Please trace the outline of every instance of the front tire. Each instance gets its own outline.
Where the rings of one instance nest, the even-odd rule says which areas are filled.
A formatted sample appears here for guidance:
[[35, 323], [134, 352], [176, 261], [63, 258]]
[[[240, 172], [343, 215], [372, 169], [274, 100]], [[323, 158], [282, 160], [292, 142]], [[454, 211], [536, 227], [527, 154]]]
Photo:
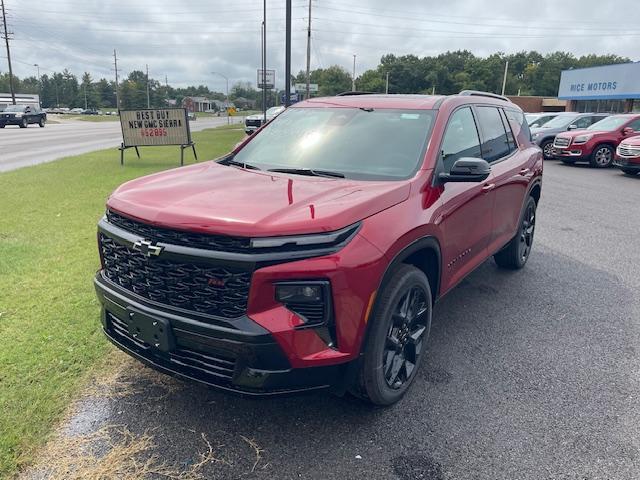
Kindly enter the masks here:
[[541, 148], [543, 153], [543, 156], [545, 160], [550, 160], [556, 157], [554, 156], [553, 151], [553, 140], [546, 140], [541, 144]]
[[614, 158], [614, 150], [611, 146], [607, 145], [598, 145], [592, 153], [590, 160], [590, 165], [595, 168], [607, 168], [611, 166], [613, 162]]
[[508, 244], [500, 251], [494, 255], [494, 260], [499, 267], [514, 270], [521, 269], [526, 263], [529, 257], [533, 244], [533, 240], [535, 231], [536, 213], [537, 204], [534, 198], [530, 196], [527, 201], [522, 215], [521, 216], [518, 232]]
[[20, 124], [19, 125], [20, 128], [27, 128], [28, 124], [28, 122], [26, 118], [23, 118]]
[[376, 405], [385, 406], [392, 405], [402, 398], [414, 380], [424, 355], [426, 342], [429, 334], [432, 314], [432, 297], [428, 279], [422, 271], [411, 265], [402, 265], [394, 273], [380, 293], [374, 313], [369, 320], [372, 326], [366, 341], [357, 382], [352, 390], [356, 395]]

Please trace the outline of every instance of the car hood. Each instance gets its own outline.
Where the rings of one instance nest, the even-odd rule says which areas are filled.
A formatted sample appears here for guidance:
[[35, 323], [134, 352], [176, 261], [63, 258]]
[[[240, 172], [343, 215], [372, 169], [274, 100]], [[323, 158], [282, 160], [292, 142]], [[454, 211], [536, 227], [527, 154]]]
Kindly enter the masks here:
[[534, 128], [530, 129], [532, 135], [538, 134], [540, 133], [544, 134], [546, 133], [551, 134], [560, 132], [566, 130], [563, 128], [553, 128], [537, 127], [539, 128]]
[[629, 137], [624, 139], [621, 143], [624, 143], [625, 145], [634, 146], [640, 146], [640, 136], [632, 136], [634, 137]]
[[407, 181], [387, 182], [374, 182], [280, 174], [221, 165], [214, 162], [207, 162], [133, 180], [119, 187], [110, 197], [107, 203], [109, 208], [123, 214], [155, 225], [200, 232], [254, 237], [324, 232], [340, 229], [406, 200], [410, 191], [410, 185]]
[[571, 138], [571, 139], [585, 134], [592, 135], [605, 135], [614, 133], [615, 132], [583, 129], [578, 130], [574, 130], [562, 133], [558, 135], [558, 137]]

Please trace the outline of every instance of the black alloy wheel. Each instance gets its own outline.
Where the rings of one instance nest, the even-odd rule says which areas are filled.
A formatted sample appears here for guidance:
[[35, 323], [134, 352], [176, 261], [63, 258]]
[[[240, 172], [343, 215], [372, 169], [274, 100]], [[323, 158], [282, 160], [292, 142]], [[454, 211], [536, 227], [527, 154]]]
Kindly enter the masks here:
[[613, 162], [614, 156], [614, 151], [612, 147], [608, 145], [598, 145], [595, 149], [592, 154], [591, 158], [590, 163], [592, 167], [601, 168], [606, 168], [611, 166]]
[[427, 304], [427, 299], [424, 291], [421, 287], [413, 286], [400, 298], [392, 315], [386, 338], [386, 342], [383, 354], [383, 370], [386, 382], [389, 387], [396, 390], [412, 379], [422, 353], [425, 334], [428, 328], [426, 319], [429, 308]]
[[536, 214], [536, 207], [535, 202], [529, 202], [526, 208], [521, 225], [520, 233], [519, 254], [523, 264], [527, 261], [532, 248], [535, 228]]
[[351, 393], [375, 405], [386, 406], [394, 404], [401, 399], [415, 379], [421, 363], [425, 357], [426, 345], [430, 329], [432, 312], [432, 294], [428, 279], [423, 271], [411, 265], [402, 264], [397, 266], [378, 293], [374, 309], [368, 320], [369, 328], [358, 365], [358, 376], [349, 388]]

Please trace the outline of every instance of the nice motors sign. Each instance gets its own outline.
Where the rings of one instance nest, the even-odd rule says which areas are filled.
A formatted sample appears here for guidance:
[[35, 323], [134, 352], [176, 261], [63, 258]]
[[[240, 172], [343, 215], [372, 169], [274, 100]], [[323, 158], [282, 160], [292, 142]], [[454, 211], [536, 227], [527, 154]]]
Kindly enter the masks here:
[[605, 66], [562, 71], [558, 99], [579, 100], [616, 99], [623, 99], [640, 98], [640, 63], [629, 63]]

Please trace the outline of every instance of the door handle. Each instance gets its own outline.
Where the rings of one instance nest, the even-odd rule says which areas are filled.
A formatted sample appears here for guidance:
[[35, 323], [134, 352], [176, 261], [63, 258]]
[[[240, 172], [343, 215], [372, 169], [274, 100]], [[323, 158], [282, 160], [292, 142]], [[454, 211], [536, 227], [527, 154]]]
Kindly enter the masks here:
[[483, 193], [487, 193], [494, 189], [495, 188], [495, 184], [491, 183], [492, 184], [486, 184], [482, 187], [482, 191]]
[[530, 173], [530, 169], [528, 168], [524, 168], [520, 170], [519, 174], [525, 176]]

